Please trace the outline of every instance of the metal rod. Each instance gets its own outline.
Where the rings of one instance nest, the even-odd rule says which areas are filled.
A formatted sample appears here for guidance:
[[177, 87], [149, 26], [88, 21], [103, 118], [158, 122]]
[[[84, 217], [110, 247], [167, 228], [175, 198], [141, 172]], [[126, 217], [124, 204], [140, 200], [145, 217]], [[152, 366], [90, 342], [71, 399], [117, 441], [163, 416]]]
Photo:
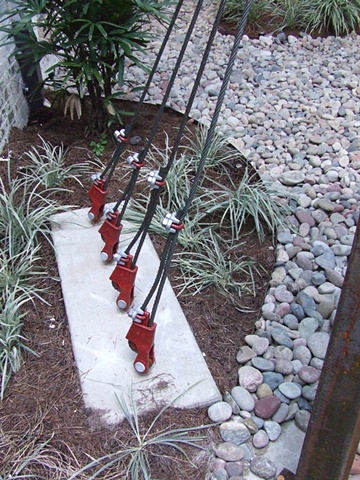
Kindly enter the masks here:
[[347, 480], [355, 455], [360, 435], [360, 283], [360, 222], [357, 228], [339, 303], [323, 368], [300, 458], [295, 480]]

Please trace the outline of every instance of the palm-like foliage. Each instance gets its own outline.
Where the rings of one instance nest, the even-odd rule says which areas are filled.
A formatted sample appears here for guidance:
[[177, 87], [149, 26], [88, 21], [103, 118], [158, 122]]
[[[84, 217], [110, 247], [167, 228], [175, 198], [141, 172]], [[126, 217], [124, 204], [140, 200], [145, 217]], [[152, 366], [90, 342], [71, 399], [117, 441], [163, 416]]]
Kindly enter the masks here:
[[[116, 0], [90, 0], [86, 2], [79, 2], [72, 0], [13, 0], [9, 10], [4, 13], [5, 21], [0, 26], [0, 31], [5, 32], [10, 44], [16, 36], [16, 55], [26, 64], [30, 65], [30, 75], [42, 59], [49, 55], [54, 55], [58, 61], [45, 72], [45, 83], [57, 91], [72, 94], [65, 107], [71, 111], [84, 114], [90, 128], [98, 133], [105, 129], [108, 117], [117, 113], [113, 103], [114, 98], [122, 94], [121, 90], [115, 91], [115, 85], [122, 86], [124, 80], [125, 58], [141, 67], [146, 68], [136, 55], [142, 51], [152, 37], [149, 19], [155, 18], [161, 21], [165, 19], [163, 11], [168, 4], [166, 0], [159, 2], [152, 0], [126, 0], [120, 2]], [[85, 95], [89, 95], [90, 103], [85, 102]]]

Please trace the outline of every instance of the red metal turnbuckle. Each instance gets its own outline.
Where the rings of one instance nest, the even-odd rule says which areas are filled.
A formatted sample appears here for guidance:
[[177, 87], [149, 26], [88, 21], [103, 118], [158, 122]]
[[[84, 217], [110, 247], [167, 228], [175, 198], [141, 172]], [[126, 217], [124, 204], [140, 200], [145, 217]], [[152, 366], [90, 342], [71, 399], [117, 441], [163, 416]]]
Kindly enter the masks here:
[[105, 179], [101, 178], [99, 174], [92, 175], [93, 182], [93, 186], [88, 190], [88, 196], [91, 202], [91, 207], [88, 213], [89, 219], [95, 223], [99, 221], [103, 213], [106, 202], [108, 191], [105, 187]]
[[119, 216], [119, 210], [114, 212], [111, 210], [106, 213], [106, 217], [102, 225], [99, 230], [101, 237], [105, 244], [101, 252], [101, 259], [105, 262], [109, 263], [114, 259], [114, 255], [117, 251], [119, 243], [120, 234], [122, 229], [122, 224], [117, 225], [118, 220]]
[[131, 307], [134, 297], [135, 280], [138, 268], [137, 266], [132, 266], [132, 262], [133, 258], [132, 255], [121, 252], [114, 256], [117, 257], [117, 264], [110, 277], [113, 286], [119, 293], [116, 301], [118, 308], [125, 310]]
[[130, 347], [137, 355], [134, 361], [134, 367], [137, 372], [143, 374], [147, 373], [155, 361], [154, 348], [154, 341], [155, 337], [156, 323], [152, 323], [149, 327], [150, 321], [150, 314], [148, 311], [144, 311], [139, 308], [133, 308], [129, 311], [129, 315], [133, 320], [132, 324], [126, 336]]

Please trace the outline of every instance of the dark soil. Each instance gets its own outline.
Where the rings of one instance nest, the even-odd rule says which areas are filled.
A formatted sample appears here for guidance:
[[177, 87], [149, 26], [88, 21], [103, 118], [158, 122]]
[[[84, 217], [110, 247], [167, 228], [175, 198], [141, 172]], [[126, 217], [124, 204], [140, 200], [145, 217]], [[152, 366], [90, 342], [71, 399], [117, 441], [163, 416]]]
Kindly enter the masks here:
[[[15, 471], [12, 467], [21, 463], [29, 452], [24, 445], [38, 445], [48, 439], [48, 457], [29, 464], [21, 473], [33, 474], [36, 479], [68, 478], [70, 468], [76, 469], [86, 464], [90, 458], [96, 458], [119, 448], [119, 441], [130, 442], [134, 439], [127, 425], [123, 424], [109, 430], [99, 423], [96, 413], [85, 409], [82, 400], [79, 381], [72, 351], [69, 331], [54, 253], [51, 246], [44, 240], [41, 252], [43, 264], [47, 266], [49, 277], [47, 283], [49, 289], [45, 296], [48, 305], [38, 301], [28, 309], [23, 329], [28, 345], [37, 355], [28, 354], [20, 371], [13, 376], [0, 407], [0, 473]], [[242, 297], [242, 304], [253, 309], [250, 313], [243, 313], [212, 287], [198, 295], [190, 297], [179, 296], [179, 300], [221, 393], [236, 385], [237, 364], [236, 355], [245, 335], [253, 332], [268, 282], [268, 275], [256, 278], [257, 292], [255, 298], [251, 295]], [[84, 126], [81, 121], [72, 121], [55, 109], [45, 108], [31, 115], [28, 126], [22, 130], [14, 129], [3, 155], [11, 155], [14, 178], [27, 162], [25, 154], [33, 147], [41, 145], [40, 137], [54, 145], [62, 144], [68, 149], [66, 161], [70, 164], [90, 159], [96, 162], [96, 158], [89, 146], [89, 139], [84, 137]], [[204, 473], [208, 469], [207, 456], [198, 456], [198, 449], [188, 452], [195, 463], [193, 467], [174, 451], [168, 449], [149, 459], [154, 478], [182, 480], [188, 476], [195, 480], [204, 478]], [[205, 409], [179, 412], [169, 409], [161, 418], [158, 429], [195, 426], [209, 423]], [[266, 272], [272, 272], [273, 256], [270, 237], [261, 245], [247, 226], [239, 243], [245, 242], [244, 251], [255, 258], [264, 268]], [[172, 110], [166, 110], [153, 143], [159, 148], [164, 148], [164, 132], [168, 133], [170, 146], [174, 140], [182, 116]], [[87, 194], [89, 183], [84, 187], [69, 181], [66, 186], [72, 192], [64, 192], [56, 196], [59, 202], [83, 207], [90, 206]], [[145, 104], [141, 117], [132, 134], [141, 137], [141, 143], [131, 148], [140, 151], [152, 126], [157, 107]], [[129, 169], [126, 162], [118, 167], [111, 185], [111, 198], [116, 199], [128, 180], [123, 176]], [[115, 143], [110, 139], [101, 158], [106, 163], [114, 151]], [[217, 429], [209, 429], [206, 445], [211, 444], [212, 438], [216, 438]], [[122, 469], [107, 478], [127, 478]], [[121, 108], [127, 110], [134, 110], [135, 104], [126, 102]], [[160, 249], [163, 239], [153, 238], [155, 246]], [[5, 162], [0, 162], [0, 174], [5, 177]], [[51, 318], [56, 318], [56, 328], [50, 328]], [[172, 271], [170, 278], [176, 291], [176, 282]], [[54, 469], [56, 464], [64, 471], [59, 475]], [[144, 417], [141, 421], [145, 426], [152, 419]], [[194, 131], [195, 125], [190, 122], [188, 126], [190, 131]]]

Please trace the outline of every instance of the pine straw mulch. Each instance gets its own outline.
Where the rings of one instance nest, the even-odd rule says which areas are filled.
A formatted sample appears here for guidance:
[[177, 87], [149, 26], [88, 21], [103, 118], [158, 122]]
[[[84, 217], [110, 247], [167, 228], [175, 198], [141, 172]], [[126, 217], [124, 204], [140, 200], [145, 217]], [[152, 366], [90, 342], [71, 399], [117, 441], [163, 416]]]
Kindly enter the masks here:
[[[86, 464], [90, 457], [96, 458], [119, 447], [119, 441], [131, 442], [133, 436], [126, 422], [110, 429], [102, 425], [96, 413], [84, 408], [71, 342], [54, 253], [51, 247], [44, 240], [41, 252], [42, 260], [48, 271], [46, 300], [50, 305], [37, 301], [27, 309], [23, 331], [29, 345], [38, 355], [28, 355], [20, 371], [13, 376], [0, 407], [0, 474], [11, 472], [26, 456], [34, 446], [50, 440], [39, 462], [31, 463], [22, 473], [32, 473], [36, 479], [68, 478], [64, 468], [75, 469]], [[238, 365], [235, 358], [246, 334], [252, 333], [268, 284], [268, 274], [256, 279], [257, 293], [243, 298], [243, 305], [254, 309], [251, 313], [243, 313], [237, 309], [212, 287], [193, 297], [180, 296], [179, 300], [221, 393], [236, 385]], [[54, 145], [62, 144], [68, 149], [67, 160], [69, 164], [95, 158], [89, 147], [89, 139], [84, 137], [84, 125], [79, 121], [72, 121], [56, 109], [44, 109], [31, 116], [28, 126], [22, 130], [14, 129], [3, 155], [11, 155], [14, 176], [17, 169], [27, 163], [24, 153], [41, 144], [40, 136]], [[188, 451], [196, 466], [186, 461], [169, 447], [150, 459], [154, 478], [180, 480], [189, 477], [194, 480], [203, 479], [208, 470], [209, 454], [199, 454], [198, 450]], [[195, 426], [209, 423], [205, 409], [175, 411], [169, 408], [162, 416], [157, 429]], [[249, 227], [240, 240], [245, 253], [253, 257], [271, 274], [274, 256], [270, 237], [261, 245]], [[179, 113], [167, 109], [163, 117], [153, 145], [164, 149], [164, 131], [169, 137], [169, 145], [173, 142], [181, 117]], [[84, 188], [72, 181], [65, 185], [72, 193], [64, 192], [56, 197], [63, 205], [90, 206], [86, 193], [89, 183]], [[132, 133], [143, 140], [132, 149], [139, 151], [150, 131], [157, 107], [145, 104], [140, 120]], [[126, 183], [123, 173], [129, 169], [125, 161], [117, 170], [111, 188], [111, 197], [115, 199]], [[207, 430], [206, 446], [219, 439], [217, 428]], [[102, 157], [106, 164], [116, 145], [110, 140]], [[148, 425], [154, 415], [141, 417], [141, 424]], [[134, 109], [134, 103], [124, 103], [123, 108], [127, 110]], [[118, 470], [113, 478], [125, 478], [123, 471]], [[162, 241], [154, 238], [155, 247], [161, 248]], [[172, 272], [170, 278], [176, 292], [176, 282]], [[189, 122], [189, 129], [194, 131], [194, 124]], [[0, 162], [0, 169], [5, 169], [4, 162]], [[5, 177], [6, 171], [0, 171]]]

